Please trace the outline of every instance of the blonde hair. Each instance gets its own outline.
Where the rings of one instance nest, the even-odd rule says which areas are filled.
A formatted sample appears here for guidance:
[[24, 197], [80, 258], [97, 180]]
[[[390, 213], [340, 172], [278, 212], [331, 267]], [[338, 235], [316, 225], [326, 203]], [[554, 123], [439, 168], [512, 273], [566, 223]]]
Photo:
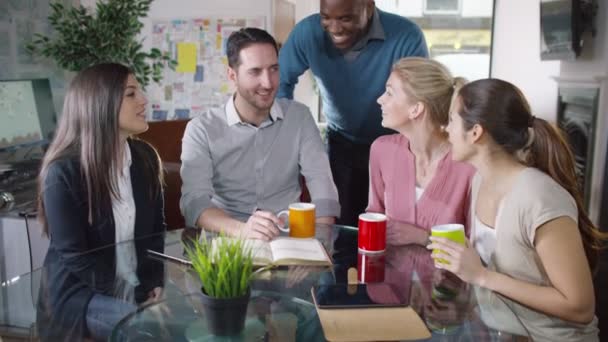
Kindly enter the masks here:
[[401, 80], [404, 91], [412, 98], [425, 104], [430, 119], [432, 123], [438, 126], [444, 126], [448, 124], [449, 113], [452, 105], [460, 88], [466, 83], [466, 79], [459, 77], [453, 77], [449, 70], [439, 62], [429, 59], [417, 57], [408, 57], [401, 59], [394, 64], [392, 70]]

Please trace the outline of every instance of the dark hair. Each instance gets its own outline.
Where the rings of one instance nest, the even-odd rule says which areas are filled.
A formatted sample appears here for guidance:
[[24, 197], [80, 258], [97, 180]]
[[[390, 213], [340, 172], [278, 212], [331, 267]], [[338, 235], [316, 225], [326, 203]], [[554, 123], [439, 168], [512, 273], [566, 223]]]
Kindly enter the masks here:
[[249, 28], [243, 28], [232, 33], [229, 37], [226, 46], [226, 52], [228, 61], [228, 65], [232, 68], [238, 67], [240, 63], [240, 51], [252, 44], [269, 44], [273, 46], [278, 56], [278, 47], [274, 38], [267, 32], [261, 29], [248, 27]]
[[[459, 96], [461, 106], [459, 114], [462, 118], [465, 130], [471, 129], [475, 124], [479, 124], [490, 135], [497, 145], [509, 153], [516, 154], [525, 149], [522, 159], [527, 166], [536, 168], [551, 176], [558, 184], [568, 191], [575, 201], [578, 209], [578, 224], [587, 258], [591, 269], [595, 269], [599, 252], [608, 235], [599, 231], [591, 221], [586, 213], [577, 181], [574, 156], [568, 143], [560, 129], [545, 120], [533, 116], [529, 105], [522, 93], [517, 87], [505, 81], [494, 79], [484, 79], [469, 83], [460, 89]], [[531, 138], [529, 128], [532, 128], [533, 133]]]
[[[109, 63], [96, 65], [79, 72], [72, 81], [65, 97], [62, 115], [59, 122], [56, 134], [43, 159], [39, 179], [38, 204], [38, 216], [42, 224], [44, 234], [48, 232], [43, 200], [44, 184], [50, 166], [53, 162], [68, 157], [78, 158], [80, 165], [80, 172], [85, 185], [88, 207], [89, 222], [92, 223], [95, 209], [111, 207], [111, 198], [118, 198], [117, 179], [117, 169], [119, 152], [121, 148], [119, 134], [118, 118], [128, 77], [132, 73], [130, 69], [120, 64]], [[162, 176], [158, 155], [150, 145], [132, 142], [131, 146], [134, 154], [144, 156], [147, 176], [151, 178], [151, 191], [155, 194], [161, 193]], [[156, 158], [152, 158], [144, 149], [152, 150]]]

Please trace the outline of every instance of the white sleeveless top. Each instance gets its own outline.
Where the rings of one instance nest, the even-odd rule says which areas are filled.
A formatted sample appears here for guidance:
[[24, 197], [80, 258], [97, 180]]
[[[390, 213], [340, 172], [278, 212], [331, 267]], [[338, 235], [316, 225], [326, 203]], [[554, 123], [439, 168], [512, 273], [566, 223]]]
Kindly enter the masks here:
[[490, 264], [491, 258], [495, 250], [496, 246], [496, 230], [486, 225], [478, 219], [478, 218], [475, 214], [474, 223], [475, 227], [474, 232], [474, 236], [472, 237], [473, 243], [482, 260], [486, 265]]
[[415, 189], [415, 194], [416, 202], [420, 199], [425, 189], [418, 186], [416, 186]]

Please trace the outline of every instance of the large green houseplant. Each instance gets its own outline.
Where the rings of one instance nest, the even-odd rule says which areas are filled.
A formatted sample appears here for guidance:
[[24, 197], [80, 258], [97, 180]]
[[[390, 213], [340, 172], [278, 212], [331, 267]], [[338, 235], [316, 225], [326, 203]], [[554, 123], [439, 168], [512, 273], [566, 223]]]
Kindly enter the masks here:
[[162, 69], [167, 65], [171, 68], [175, 68], [176, 62], [172, 60], [168, 54], [163, 54], [159, 49], [152, 49], [148, 52], [142, 51], [142, 43], [136, 39], [143, 26], [139, 19], [147, 16], [150, 5], [153, 0], [110, 0], [97, 2], [95, 13], [90, 13], [83, 6], [75, 7], [67, 7], [57, 2], [50, 4], [51, 12], [48, 18], [54, 32], [50, 37], [37, 33], [32, 41], [26, 45], [30, 54], [43, 56], [54, 60], [60, 67], [69, 71], [77, 72], [89, 66], [106, 62], [114, 62], [123, 64], [131, 68], [140, 84], [145, 87], [150, 81], [159, 82], [162, 78]]
[[221, 237], [214, 239], [210, 244], [203, 234], [203, 238], [186, 245], [185, 249], [195, 271], [202, 283], [202, 300], [204, 313], [209, 330], [216, 335], [235, 335], [243, 330], [250, 296], [250, 284], [253, 274], [253, 252], [243, 239]]

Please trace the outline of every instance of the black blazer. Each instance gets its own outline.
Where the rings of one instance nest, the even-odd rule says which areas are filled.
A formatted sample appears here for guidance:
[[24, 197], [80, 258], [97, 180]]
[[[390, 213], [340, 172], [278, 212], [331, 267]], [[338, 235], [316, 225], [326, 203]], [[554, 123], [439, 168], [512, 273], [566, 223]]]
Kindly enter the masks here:
[[[78, 340], [86, 335], [86, 312], [88, 303], [95, 293], [99, 293], [111, 296], [114, 290], [116, 267], [115, 239], [115, 228], [111, 206], [94, 210], [92, 224], [88, 223], [88, 201], [85, 190], [85, 185], [81, 177], [79, 157], [75, 156], [61, 159], [51, 163], [44, 185], [43, 200], [50, 239], [50, 243], [42, 271], [41, 288], [39, 293], [37, 319], [39, 334], [43, 340]], [[162, 190], [153, 196], [149, 182], [158, 182], [157, 178], [149, 177], [158, 169], [147, 172], [146, 167], [153, 165], [160, 167], [156, 153], [149, 145], [142, 141], [129, 139], [132, 157], [132, 163], [130, 170], [136, 212], [134, 234], [137, 259], [137, 274], [141, 284], [135, 289], [136, 302], [141, 302], [146, 299], [148, 291], [163, 284], [164, 274], [160, 264], [147, 258], [145, 250], [150, 249], [163, 252], [164, 237], [162, 233], [167, 229], [164, 220]]]

